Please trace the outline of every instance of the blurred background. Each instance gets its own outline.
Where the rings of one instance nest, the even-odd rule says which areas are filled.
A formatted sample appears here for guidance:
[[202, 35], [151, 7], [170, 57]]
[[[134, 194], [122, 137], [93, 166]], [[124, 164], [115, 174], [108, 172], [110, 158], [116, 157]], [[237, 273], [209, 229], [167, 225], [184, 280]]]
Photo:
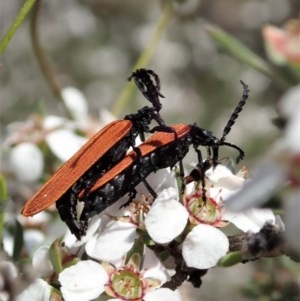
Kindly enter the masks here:
[[[261, 152], [259, 148], [267, 145], [278, 133], [269, 120], [277, 115], [274, 106], [282, 91], [267, 78], [229, 56], [212, 40], [205, 29], [205, 25], [209, 23], [217, 25], [231, 34], [261, 56], [265, 57], [261, 29], [264, 24], [282, 25], [288, 18], [297, 17], [299, 2], [286, 0], [244, 1], [235, 0], [213, 1], [188, 0], [174, 2], [175, 13], [167, 25], [160, 41], [155, 50], [149, 66], [159, 74], [162, 82], [162, 91], [165, 96], [162, 113], [168, 123], [177, 122], [191, 123], [196, 121], [200, 126], [212, 130], [218, 137], [241, 94], [242, 88], [239, 82], [242, 78], [251, 88], [251, 95], [246, 108], [230, 136], [230, 141], [242, 146], [247, 152], [247, 160]], [[97, 112], [103, 108], [111, 109], [125, 84], [126, 80], [139, 56], [148, 45], [156, 25], [162, 13], [163, 1], [90, 1], [42, 1], [38, 24], [38, 30], [42, 45], [50, 61], [55, 78], [61, 87], [73, 86], [81, 90], [88, 99], [90, 112], [97, 117]], [[1, 127], [12, 121], [23, 120], [41, 104], [46, 107], [47, 113], [56, 112], [60, 109], [39, 68], [32, 49], [28, 21], [26, 21], [16, 34], [1, 58], [2, 66], [0, 71], [1, 105]], [[1, 35], [5, 33], [23, 1], [9, 1], [1, 0]], [[144, 105], [144, 99], [139, 94], [122, 109], [120, 116], [134, 111]]]
[[[173, 2], [173, 13], [161, 32], [162, 36], [147, 67], [154, 70], [160, 77], [162, 86], [161, 91], [164, 96], [162, 114], [168, 124], [197, 122], [199, 126], [211, 130], [219, 137], [242, 92], [241, 79], [250, 86], [250, 99], [227, 140], [242, 147], [247, 154], [243, 164], [251, 167], [256, 163], [273, 140], [280, 134], [271, 120], [277, 116], [276, 104], [285, 89], [265, 76], [228, 55], [211, 37], [206, 29], [208, 24], [216, 25], [232, 35], [261, 57], [266, 58], [262, 34], [262, 26], [269, 23], [280, 26], [289, 19], [299, 17], [299, 1], [287, 0], [185, 0]], [[71, 86], [81, 90], [87, 99], [90, 114], [97, 119], [102, 109], [114, 110], [120, 118], [145, 105], [145, 101], [139, 93], [135, 94], [125, 106], [115, 107], [118, 98], [139, 57], [148, 46], [154, 31], [164, 11], [165, 1], [129, 0], [125, 1], [93, 0], [80, 1], [70, 0], [41, 1], [37, 28], [43, 48], [51, 65], [53, 75], [61, 88]], [[0, 59], [0, 138], [4, 140], [7, 125], [12, 122], [25, 120], [31, 114], [42, 111], [52, 114], [66, 116], [65, 112], [42, 73], [32, 48], [28, 19], [19, 29]], [[188, 283], [182, 291], [185, 300], [251, 300], [300, 300], [294, 293], [293, 285], [283, 294], [283, 279], [290, 283], [292, 275], [283, 278], [290, 263], [281, 258], [260, 261], [227, 269], [215, 268], [208, 272], [200, 289], [194, 289]], [[24, 1], [2, 0], [0, 4], [0, 35], [4, 36]]]

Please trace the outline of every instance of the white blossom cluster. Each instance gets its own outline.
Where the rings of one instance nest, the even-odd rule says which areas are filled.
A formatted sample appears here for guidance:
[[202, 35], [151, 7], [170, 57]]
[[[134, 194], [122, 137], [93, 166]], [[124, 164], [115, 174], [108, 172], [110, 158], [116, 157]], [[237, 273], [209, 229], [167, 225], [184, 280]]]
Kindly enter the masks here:
[[[217, 266], [220, 259], [229, 252], [229, 241], [226, 232], [227, 226], [232, 225], [241, 232], [258, 233], [266, 222], [276, 224], [276, 218], [271, 210], [253, 208], [247, 194], [248, 183], [256, 183], [255, 178], [248, 180], [248, 171], [243, 167], [236, 175], [223, 165], [219, 164], [205, 172], [205, 188], [192, 182], [188, 184], [182, 196], [179, 191], [174, 173], [169, 170], [161, 170], [150, 175], [147, 180], [158, 195], [156, 199], [151, 196], [143, 184], [137, 185], [138, 196], [128, 207], [120, 208], [129, 198], [126, 196], [90, 220], [86, 235], [79, 241], [69, 231], [58, 244], [56, 256], [52, 255], [53, 246], [42, 246], [34, 253], [32, 263], [38, 279], [17, 296], [17, 301], [28, 299], [35, 300], [49, 300], [50, 295], [62, 296], [65, 301], [83, 301], [93, 300], [102, 296], [111, 301], [132, 300], [136, 301], [181, 300], [180, 293], [163, 286], [171, 279], [174, 272], [165, 266], [164, 261], [154, 250], [154, 246], [167, 246], [176, 241], [185, 264], [189, 268], [204, 270]], [[74, 134], [74, 128], [86, 125], [87, 114], [82, 120], [78, 111], [75, 115], [76, 126], [67, 120], [61, 120], [50, 127], [47, 126], [49, 118], [43, 120], [44, 138], [49, 147], [56, 156], [65, 161], [72, 153], [65, 153], [67, 148], [61, 146], [62, 141], [67, 143], [69, 149], [77, 150], [82, 144], [82, 137]], [[16, 142], [11, 154], [11, 162], [16, 173], [24, 176], [23, 163], [19, 165], [20, 158], [33, 165], [44, 157], [37, 154], [40, 150], [36, 142]], [[300, 122], [292, 118], [282, 142], [286, 146], [290, 159], [295, 158], [292, 145], [288, 147], [294, 129]], [[285, 160], [278, 165], [285, 166], [279, 170], [281, 181], [276, 182], [276, 187], [290, 179], [292, 169], [287, 170]], [[25, 168], [34, 171], [29, 176], [28, 181], [36, 180], [41, 176], [43, 163], [39, 163], [39, 167]], [[247, 209], [240, 212], [231, 211], [227, 207], [227, 200], [232, 204], [250, 204]], [[296, 115], [294, 108], [297, 104], [293, 103], [292, 113]], [[253, 189], [250, 194], [256, 199]], [[295, 194], [296, 189], [291, 191], [291, 195]], [[289, 169], [293, 165], [288, 161]], [[243, 201], [244, 190], [246, 197]], [[53, 121], [58, 119], [51, 117]], [[26, 151], [20, 151], [25, 147]], [[35, 153], [31, 153], [30, 147]], [[263, 185], [260, 181], [257, 185]]]

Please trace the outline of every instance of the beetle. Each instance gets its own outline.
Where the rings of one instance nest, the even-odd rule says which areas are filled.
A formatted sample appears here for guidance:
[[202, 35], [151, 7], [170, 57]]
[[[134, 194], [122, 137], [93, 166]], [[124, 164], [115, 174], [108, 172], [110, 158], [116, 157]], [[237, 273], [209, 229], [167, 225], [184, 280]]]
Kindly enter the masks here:
[[[136, 196], [135, 186], [144, 181], [144, 183], [151, 194], [156, 198], [156, 193], [147, 182], [146, 179], [149, 174], [163, 168], [172, 167], [179, 161], [182, 179], [183, 173], [182, 160], [189, 150], [190, 145], [192, 144], [198, 155], [198, 161], [201, 157], [201, 153], [198, 146], [205, 146], [212, 155], [211, 161], [214, 166], [218, 163], [218, 153], [219, 147], [223, 145], [231, 147], [238, 150], [239, 154], [236, 161], [238, 161], [244, 158], [244, 151], [236, 145], [226, 142], [225, 139], [243, 107], [248, 97], [248, 87], [242, 82], [244, 89], [242, 97], [224, 129], [221, 139], [216, 138], [212, 133], [200, 127], [196, 124], [191, 125], [179, 124], [171, 126], [174, 132], [160, 131], [160, 126], [152, 130], [159, 130], [133, 151], [126, 155], [123, 159], [100, 178], [96, 182], [88, 191], [83, 190], [78, 195], [77, 202], [83, 202], [83, 209], [78, 219], [68, 222], [76, 224], [77, 230], [72, 232], [79, 240], [86, 232], [89, 218], [101, 212], [127, 193], [129, 193], [129, 202]], [[72, 227], [73, 231], [76, 228]]]
[[[27, 201], [22, 210], [23, 216], [32, 216], [44, 210], [56, 202], [59, 213], [63, 219], [71, 219], [75, 214], [75, 205], [78, 192], [83, 189], [87, 189], [93, 185], [100, 177], [125, 156], [130, 146], [134, 147], [136, 137], [140, 135], [142, 141], [146, 139], [144, 133], [149, 132], [149, 125], [154, 119], [162, 129], [166, 128], [165, 123], [159, 113], [161, 106], [159, 97], [164, 97], [160, 92], [160, 82], [159, 78], [152, 70], [144, 69], [137, 69], [127, 80], [134, 79], [135, 83], [146, 99], [151, 102], [152, 107], [145, 106], [135, 114], [126, 115], [124, 119], [111, 122], [96, 134], [75, 154], [57, 170], [55, 174], [48, 180], [32, 198]], [[59, 202], [66, 193], [69, 197], [69, 202]]]

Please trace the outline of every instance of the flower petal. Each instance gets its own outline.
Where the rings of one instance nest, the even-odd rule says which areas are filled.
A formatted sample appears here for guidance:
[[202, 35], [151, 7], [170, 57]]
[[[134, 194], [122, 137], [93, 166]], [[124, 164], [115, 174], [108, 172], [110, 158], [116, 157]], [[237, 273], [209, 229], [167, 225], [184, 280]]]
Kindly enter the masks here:
[[177, 190], [171, 187], [172, 188], [165, 189], [157, 198], [145, 218], [145, 225], [148, 232], [151, 237], [155, 242], [160, 243], [167, 243], [171, 241], [179, 235], [184, 229], [187, 223], [188, 217], [188, 212], [182, 204], [178, 202], [178, 194]]
[[274, 26], [268, 25], [267, 25], [263, 27], [262, 31], [263, 37], [265, 41], [265, 45], [266, 51], [271, 61], [273, 61], [275, 64], [282, 65], [286, 62], [286, 58], [278, 46], [279, 45], [285, 42], [285, 32], [281, 29]]
[[204, 224], [200, 224], [193, 228], [193, 229], [187, 236], [183, 243], [182, 254], [187, 266], [196, 268], [201, 269], [207, 269], [215, 266], [220, 258], [226, 254], [228, 250], [229, 246], [229, 242], [227, 237], [219, 230], [212, 226]]
[[62, 88], [61, 95], [65, 104], [69, 110], [72, 115], [74, 119], [81, 122], [81, 121], [85, 122], [88, 112], [87, 100], [81, 91], [73, 87], [67, 87], [63, 89]]
[[260, 231], [260, 230], [266, 222], [271, 222], [273, 225], [275, 222], [275, 216], [272, 211], [273, 210], [268, 209], [264, 209], [253, 208], [249, 209], [239, 213], [226, 211], [223, 215], [222, 219], [225, 220], [229, 221], [235, 225], [238, 228], [245, 232], [250, 231], [255, 233]]
[[299, 49], [300, 45], [299, 26], [300, 23], [298, 19], [291, 19], [284, 25], [284, 29], [278, 28], [274, 26], [268, 25], [263, 28], [263, 36], [266, 43], [266, 49], [270, 59], [276, 64], [281, 65], [287, 62], [295, 66], [299, 66], [300, 60], [300, 54]]
[[17, 177], [20, 181], [29, 182], [34, 182], [38, 180], [42, 175], [44, 167], [44, 161], [42, 153], [38, 147], [34, 143], [21, 143], [16, 146], [11, 150], [10, 157], [10, 162], [11, 166], [15, 173]]
[[24, 231], [24, 245], [26, 246], [26, 250], [28, 250], [32, 255], [36, 249], [45, 241], [45, 235], [42, 231], [35, 229], [26, 229], [28, 230]]
[[218, 183], [219, 179], [222, 178], [233, 175], [231, 171], [226, 167], [223, 165], [219, 164], [215, 167], [212, 167], [208, 169], [205, 173], [205, 176], [209, 178], [209, 180], [213, 182]]
[[236, 175], [233, 174], [230, 169], [229, 170], [226, 166], [219, 164], [214, 168], [211, 168], [204, 173], [211, 183], [212, 182], [216, 187], [216, 185], [222, 187], [222, 189], [232, 190], [233, 191], [239, 189], [243, 186], [245, 180], [243, 177]]
[[91, 238], [88, 241], [85, 248], [88, 255], [96, 259], [103, 260], [108, 262], [115, 261], [119, 259], [123, 256], [130, 250], [133, 245], [134, 241], [136, 237], [136, 226], [132, 224], [127, 222], [117, 221], [110, 221], [101, 232], [97, 235], [95, 235]]
[[71, 253], [76, 253], [78, 248], [79, 247], [86, 243], [95, 233], [98, 229], [101, 223], [102, 226], [104, 222], [105, 224], [105, 221], [103, 221], [103, 216], [96, 215], [91, 218], [89, 222], [88, 228], [85, 236], [82, 236], [80, 240], [76, 240], [78, 239], [71, 233], [69, 229], [68, 230], [63, 239], [63, 244], [64, 242], [65, 247], [67, 247]]
[[[56, 130], [65, 126], [71, 122], [67, 119], [62, 117], [61, 117], [53, 115], [47, 115], [43, 120], [43, 127], [46, 132], [50, 132], [51, 131]], [[70, 123], [74, 124], [73, 123], [73, 122]]]
[[170, 301], [181, 301], [181, 299], [180, 295], [178, 291], [172, 291], [171, 289], [165, 288], [161, 288], [154, 290], [155, 291], [148, 292], [144, 298], [145, 301], [155, 301], [159, 300]]
[[[147, 181], [155, 191], [158, 194], [165, 189], [170, 188], [168, 187], [173, 187], [177, 189], [177, 183], [173, 172], [171, 172], [167, 169], [163, 169], [153, 173], [152, 173], [147, 177]], [[149, 192], [148, 190], [143, 183], [140, 183], [136, 188], [138, 194], [148, 194]]]
[[40, 277], [45, 277], [50, 276], [50, 275], [53, 271], [53, 270], [49, 257], [49, 246], [42, 246], [35, 252], [33, 256], [32, 261], [33, 268], [37, 276], [38, 275]]
[[146, 248], [143, 264], [144, 276], [146, 278], [151, 278], [159, 280], [162, 283], [164, 283], [170, 279], [169, 275], [165, 267], [157, 257], [153, 251], [148, 248]]
[[46, 141], [48, 145], [51, 150], [61, 161], [65, 162], [81, 148], [87, 140], [86, 138], [77, 135], [72, 132], [72, 131], [64, 129], [59, 129], [61, 130], [57, 130], [50, 133], [46, 136]]
[[65, 301], [87, 301], [93, 299], [97, 297], [104, 291], [105, 285], [108, 280], [108, 275], [100, 264], [91, 260], [85, 260], [87, 261], [82, 261], [70, 267], [63, 270], [59, 275], [59, 279], [58, 279], [61, 284], [61, 291]]

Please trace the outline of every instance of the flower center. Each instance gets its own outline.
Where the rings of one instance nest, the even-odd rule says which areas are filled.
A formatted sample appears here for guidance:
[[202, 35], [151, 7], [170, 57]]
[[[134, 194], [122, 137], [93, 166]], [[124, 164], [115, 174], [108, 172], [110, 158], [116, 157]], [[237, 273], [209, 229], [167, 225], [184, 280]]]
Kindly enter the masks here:
[[185, 201], [185, 205], [187, 209], [190, 214], [190, 219], [192, 223], [196, 224], [203, 223], [212, 225], [219, 222], [221, 218], [221, 208], [213, 198], [207, 198], [204, 202], [202, 192], [203, 191], [199, 190], [194, 192], [190, 195], [186, 197]]
[[130, 212], [131, 210], [130, 220], [131, 222], [139, 227], [143, 226], [144, 222], [145, 215], [147, 214], [154, 200], [153, 197], [143, 195], [138, 198], [132, 201], [130, 205]]
[[111, 292], [109, 292], [109, 295], [112, 295], [122, 300], [126, 300], [135, 301], [141, 300], [144, 294], [144, 290], [143, 281], [141, 280], [141, 276], [139, 272], [132, 269], [125, 268], [115, 272], [111, 275], [111, 279], [110, 286]]

